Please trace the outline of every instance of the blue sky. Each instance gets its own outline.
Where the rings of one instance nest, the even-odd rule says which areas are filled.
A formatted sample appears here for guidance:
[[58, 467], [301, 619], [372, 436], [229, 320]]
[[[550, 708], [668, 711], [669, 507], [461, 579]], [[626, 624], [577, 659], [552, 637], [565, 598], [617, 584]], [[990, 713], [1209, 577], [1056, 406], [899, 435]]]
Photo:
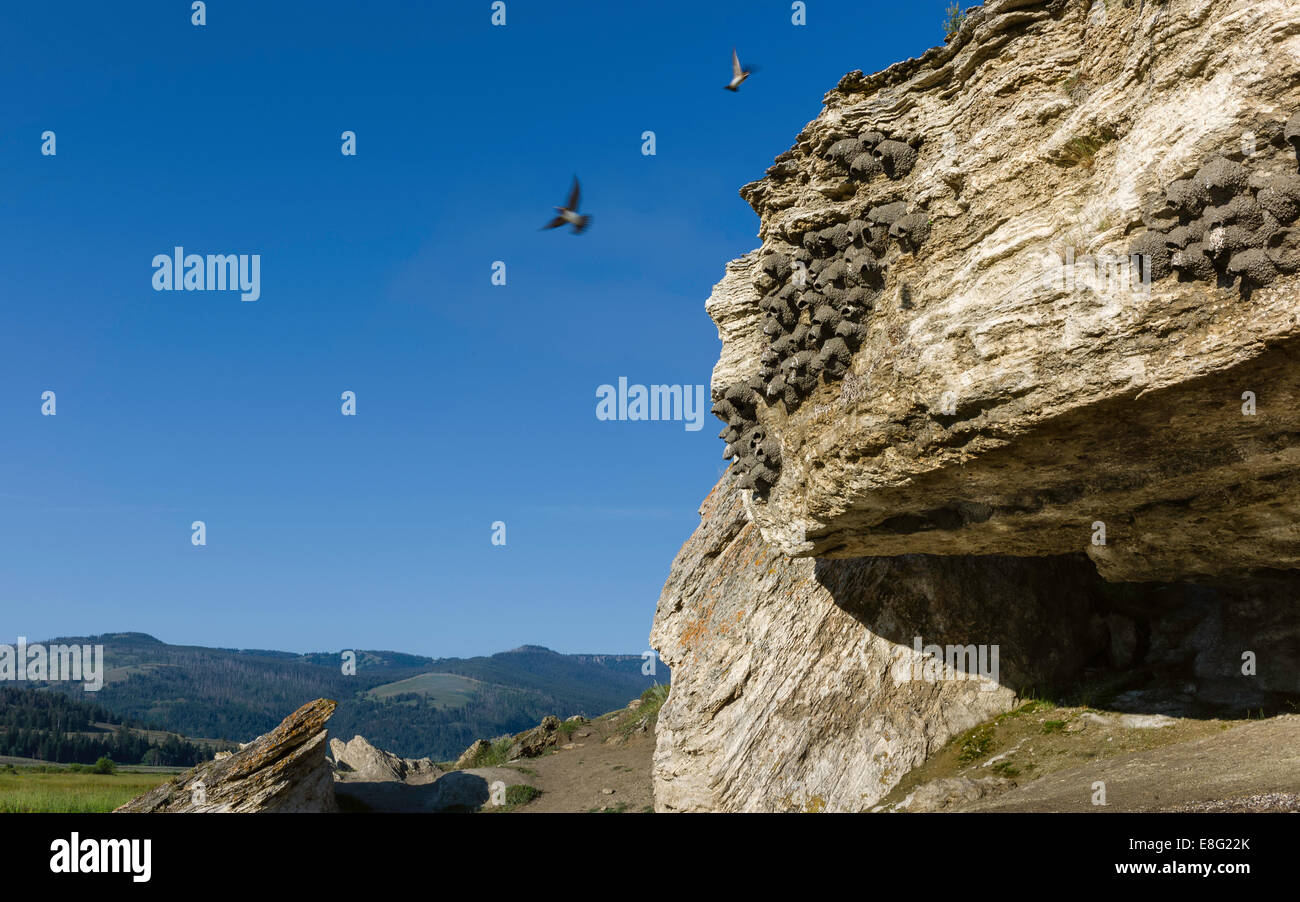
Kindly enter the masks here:
[[[483, 654], [535, 642], [566, 652], [643, 650], [663, 579], [723, 466], [715, 419], [690, 432], [679, 422], [598, 422], [596, 388], [608, 382], [706, 384], [720, 344], [702, 305], [727, 261], [756, 246], [757, 218], [736, 192], [786, 150], [845, 71], [874, 71], [942, 42], [943, 3], [808, 2], [807, 26], [792, 26], [789, 2], [649, 4], [511, 0], [505, 28], [490, 25], [490, 3], [213, 2], [204, 28], [190, 25], [189, 2], [5, 4], [0, 11], [0, 300], [0, 638], [140, 630], [174, 643], [311, 650], [386, 648], [438, 656]], [[179, 245], [194, 253], [261, 254], [261, 299], [243, 304], [234, 292], [154, 292], [151, 260]], [[579, 174], [589, 232], [539, 231]], [[761, 68], [737, 95], [725, 91], [731, 47]], [[207, 546], [191, 545], [191, 521], [207, 523]], [[41, 393], [56, 392], [57, 416], [41, 416]], [[357, 133], [357, 156], [340, 153], [342, 131]], [[57, 156], [40, 155], [43, 131], [56, 132]], [[344, 390], [356, 392], [357, 416], [340, 414]], [[494, 260], [506, 262], [507, 285], [489, 283]], [[656, 131], [657, 155], [641, 155], [644, 130]], [[491, 545], [492, 522], [505, 521], [507, 545]]]

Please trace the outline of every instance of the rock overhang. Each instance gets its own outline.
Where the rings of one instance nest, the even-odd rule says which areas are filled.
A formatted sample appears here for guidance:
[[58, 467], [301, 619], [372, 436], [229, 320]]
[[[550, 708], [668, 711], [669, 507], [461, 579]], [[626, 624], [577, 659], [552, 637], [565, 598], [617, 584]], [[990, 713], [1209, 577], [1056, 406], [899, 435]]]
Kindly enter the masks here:
[[[1100, 23], [1088, 3], [991, 2], [948, 46], [869, 78], [852, 72], [826, 98], [827, 107], [761, 180], [741, 191], [762, 217], [763, 246], [730, 266], [709, 304], [724, 345], [713, 379], [726, 445], [764, 539], [793, 556], [846, 557], [918, 553], [1040, 556], [1085, 551], [1108, 580], [1215, 579], [1253, 570], [1296, 567], [1295, 368], [1290, 364], [1297, 336], [1293, 182], [1297, 173], [1300, 46], [1285, 2], [1220, 2], [1115, 11]], [[1139, 253], [1138, 269], [1112, 276], [1106, 261], [1130, 260]], [[1173, 263], [1191, 245], [1195, 263]]]

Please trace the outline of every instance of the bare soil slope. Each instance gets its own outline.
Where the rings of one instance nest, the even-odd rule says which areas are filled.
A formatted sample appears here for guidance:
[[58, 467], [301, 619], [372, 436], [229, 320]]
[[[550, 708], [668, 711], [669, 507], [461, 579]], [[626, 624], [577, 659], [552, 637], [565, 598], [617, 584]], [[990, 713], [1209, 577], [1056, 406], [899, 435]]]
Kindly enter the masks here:
[[541, 790], [541, 795], [529, 803], [514, 807], [512, 811], [545, 813], [566, 812], [652, 812], [654, 803], [651, 767], [655, 744], [653, 723], [640, 730], [637, 725], [641, 719], [634, 710], [606, 714], [575, 730], [568, 741], [541, 757], [510, 765], [529, 775], [531, 784]]

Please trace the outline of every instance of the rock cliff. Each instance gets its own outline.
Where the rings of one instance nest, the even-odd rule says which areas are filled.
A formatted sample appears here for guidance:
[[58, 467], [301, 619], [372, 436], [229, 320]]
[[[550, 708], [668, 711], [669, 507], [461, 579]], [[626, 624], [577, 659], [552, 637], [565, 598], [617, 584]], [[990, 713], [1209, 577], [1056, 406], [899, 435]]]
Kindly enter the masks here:
[[[1195, 710], [1201, 705], [1275, 704], [1300, 692], [1295, 568], [1300, 567], [1300, 373], [1293, 364], [1300, 332], [1295, 307], [1300, 257], [1300, 21], [1290, 0], [994, 1], [971, 12], [949, 44], [869, 77], [853, 71], [824, 97], [824, 109], [761, 179], [740, 192], [760, 216], [761, 247], [730, 264], [706, 305], [723, 342], [712, 385], [730, 470], [702, 508], [703, 524], [678, 557], [661, 599], [652, 640], [675, 674], [662, 716], [656, 757], [657, 805], [662, 809], [865, 809], [939, 744], [1036, 686], [1068, 684], [1105, 671], [1147, 675], [1155, 681], [1137, 707]], [[926, 645], [1001, 648], [1000, 671], [991, 681], [896, 679], [919, 636]], [[1261, 663], [1257, 673], [1241, 673], [1247, 651]]]
[[[760, 181], [741, 191], [761, 217], [762, 248], [732, 265], [708, 306], [725, 341], [712, 386], [743, 487], [753, 490], [752, 516], [770, 542], [791, 555], [829, 557], [910, 553], [1046, 555], [1085, 551], [1109, 579], [1139, 580], [1236, 573], [1297, 563], [1294, 338], [1300, 176], [1294, 141], [1300, 141], [1300, 25], [1288, 0], [1185, 0], [1133, 4], [1004, 0], [973, 12], [950, 45], [872, 76], [850, 73], [825, 97], [825, 109]], [[1094, 522], [1106, 524], [1106, 545], [1093, 544]], [[1243, 414], [1245, 392], [1255, 393], [1255, 414]]]

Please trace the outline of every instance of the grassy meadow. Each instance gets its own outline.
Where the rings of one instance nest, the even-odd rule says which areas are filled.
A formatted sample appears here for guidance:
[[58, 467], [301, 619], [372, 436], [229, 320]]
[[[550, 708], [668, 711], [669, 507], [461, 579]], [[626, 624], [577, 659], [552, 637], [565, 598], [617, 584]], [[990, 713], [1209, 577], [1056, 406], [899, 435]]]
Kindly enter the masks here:
[[109, 774], [100, 774], [47, 767], [0, 767], [0, 813], [52, 812], [57, 813], [89, 813], [108, 812], [169, 779], [173, 771], [159, 772], [156, 768], [151, 772], [121, 771]]

